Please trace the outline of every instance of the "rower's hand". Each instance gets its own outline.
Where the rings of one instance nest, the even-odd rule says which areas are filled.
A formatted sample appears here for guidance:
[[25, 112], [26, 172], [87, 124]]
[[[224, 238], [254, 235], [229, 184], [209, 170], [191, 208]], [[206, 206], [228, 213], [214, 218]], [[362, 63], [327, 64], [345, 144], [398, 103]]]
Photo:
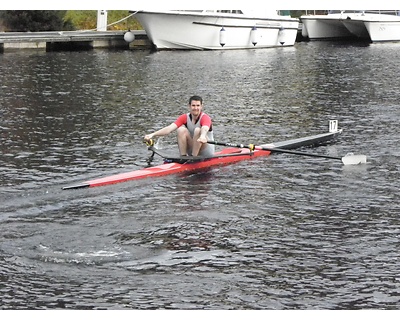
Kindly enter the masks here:
[[149, 147], [154, 145], [154, 140], [151, 138], [153, 137], [150, 133], [149, 135], [145, 135], [144, 138], [144, 144], [145, 142], [148, 147], [149, 145]]
[[197, 141], [203, 144], [206, 143], [208, 142], [206, 141], [208, 141], [206, 137], [202, 137], [200, 136]]
[[151, 140], [153, 136], [150, 134], [144, 136], [144, 141], [147, 142]]

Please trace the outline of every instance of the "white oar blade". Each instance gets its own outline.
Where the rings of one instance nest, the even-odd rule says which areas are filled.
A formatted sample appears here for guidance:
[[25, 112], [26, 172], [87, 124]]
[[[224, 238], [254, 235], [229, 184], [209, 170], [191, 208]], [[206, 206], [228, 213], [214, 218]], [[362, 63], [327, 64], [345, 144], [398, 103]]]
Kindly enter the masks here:
[[344, 164], [345, 165], [355, 165], [362, 164], [367, 162], [367, 159], [365, 155], [358, 155], [350, 154], [343, 157], [342, 156], [342, 161]]

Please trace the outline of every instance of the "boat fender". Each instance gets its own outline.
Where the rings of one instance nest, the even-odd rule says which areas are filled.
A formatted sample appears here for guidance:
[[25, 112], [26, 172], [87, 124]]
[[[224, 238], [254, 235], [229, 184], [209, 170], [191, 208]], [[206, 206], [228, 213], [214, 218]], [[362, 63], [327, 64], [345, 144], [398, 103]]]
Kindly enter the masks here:
[[308, 32], [306, 27], [303, 23], [302, 26], [302, 33], [301, 31], [302, 37], [307, 38], [308, 38]]
[[278, 42], [282, 45], [284, 45], [285, 41], [285, 31], [284, 27], [281, 26], [278, 33]]
[[128, 43], [130, 43], [134, 41], [135, 39], [135, 37], [134, 32], [133, 34], [130, 30], [128, 31], [124, 34], [124, 40]]
[[223, 47], [226, 43], [226, 31], [223, 26], [220, 31], [220, 45]]
[[254, 25], [251, 30], [251, 34], [250, 36], [251, 42], [255, 47], [258, 41], [258, 34], [257, 29]]

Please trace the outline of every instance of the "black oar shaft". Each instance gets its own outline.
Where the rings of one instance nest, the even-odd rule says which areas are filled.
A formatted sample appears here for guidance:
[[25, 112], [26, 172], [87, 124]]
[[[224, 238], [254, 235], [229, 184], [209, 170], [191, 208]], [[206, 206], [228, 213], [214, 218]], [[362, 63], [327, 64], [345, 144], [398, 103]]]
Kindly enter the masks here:
[[285, 153], [299, 155], [307, 156], [324, 158], [333, 159], [342, 160], [342, 157], [340, 157], [324, 155], [317, 154], [304, 152], [291, 150], [286, 149], [282, 149], [273, 147], [271, 148], [263, 147], [257, 148], [256, 146], [256, 149], [267, 150], [267, 151]]
[[248, 148], [251, 150], [262, 150], [274, 152], [285, 153], [299, 155], [315, 157], [326, 158], [331, 159], [342, 160], [342, 157], [329, 156], [304, 152], [285, 149], [278, 148], [274, 147], [268, 147], [256, 146], [252, 144], [246, 145], [242, 144], [238, 144], [226, 143], [214, 141], [208, 141], [208, 143], [217, 145], [234, 147], [241, 148]]

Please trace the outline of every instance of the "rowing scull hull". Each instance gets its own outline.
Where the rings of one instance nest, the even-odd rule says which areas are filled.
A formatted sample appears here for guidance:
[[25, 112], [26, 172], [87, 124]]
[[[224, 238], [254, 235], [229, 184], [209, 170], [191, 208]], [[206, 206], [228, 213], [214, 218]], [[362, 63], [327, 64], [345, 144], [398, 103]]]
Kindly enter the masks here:
[[[63, 188], [64, 190], [71, 189], [94, 187], [109, 185], [128, 181], [162, 176], [179, 173], [196, 171], [215, 166], [221, 166], [261, 156], [266, 156], [270, 155], [271, 151], [259, 150], [250, 151], [249, 149], [230, 148], [226, 148], [221, 151], [215, 153], [215, 156], [201, 161], [182, 163], [172, 162], [128, 172], [88, 181], [82, 183], [77, 185], [69, 186]], [[302, 138], [262, 145], [260, 146], [291, 149], [308, 146], [314, 146], [328, 142], [334, 139], [337, 135], [341, 133], [341, 129], [337, 131], [325, 133]]]

